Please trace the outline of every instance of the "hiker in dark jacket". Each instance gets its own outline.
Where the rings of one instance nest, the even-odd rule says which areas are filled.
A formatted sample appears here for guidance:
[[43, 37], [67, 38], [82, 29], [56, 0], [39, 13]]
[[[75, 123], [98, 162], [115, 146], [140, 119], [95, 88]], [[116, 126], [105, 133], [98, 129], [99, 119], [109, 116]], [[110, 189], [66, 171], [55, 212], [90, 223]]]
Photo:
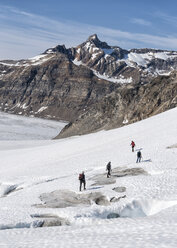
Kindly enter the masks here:
[[79, 174], [80, 188], [79, 188], [81, 192], [82, 186], [83, 185], [84, 186], [84, 190], [86, 190], [86, 183], [84, 171], [80, 174]]
[[106, 167], [107, 174], [107, 178], [109, 178], [111, 175], [111, 162], [109, 162]]
[[136, 163], [141, 162], [142, 155], [140, 149], [137, 153], [137, 159]]

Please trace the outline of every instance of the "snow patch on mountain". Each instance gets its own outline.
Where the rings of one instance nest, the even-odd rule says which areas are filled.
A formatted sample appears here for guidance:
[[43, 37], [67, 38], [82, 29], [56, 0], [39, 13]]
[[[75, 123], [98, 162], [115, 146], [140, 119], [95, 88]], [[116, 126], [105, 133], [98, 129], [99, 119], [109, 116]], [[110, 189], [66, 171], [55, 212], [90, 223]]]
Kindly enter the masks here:
[[47, 106], [42, 106], [37, 112], [39, 113], [44, 111], [44, 110], [48, 108]]
[[51, 49], [49, 49], [45, 52], [48, 54], [54, 54], [55, 52]]
[[47, 56], [45, 53], [44, 55], [40, 55], [27, 59], [29, 60], [33, 63], [45, 58]]
[[49, 56], [45, 54], [43, 55], [39, 55], [29, 59], [27, 60], [33, 64], [31, 65], [39, 65], [49, 60], [50, 58], [51, 60], [51, 56]]
[[148, 63], [154, 59], [159, 59], [166, 60], [173, 59], [177, 57], [177, 53], [170, 54], [172, 53], [168, 52], [160, 52], [154, 53], [156, 52], [142, 53], [144, 54], [131, 52], [122, 60], [125, 61], [129, 66], [129, 62], [134, 62], [139, 66], [141, 66], [146, 67]]
[[13, 67], [13, 66], [18, 67], [22, 66], [26, 67], [32, 65], [39, 65], [47, 61], [53, 57], [47, 54], [43, 54], [45, 55], [40, 55], [30, 58], [26, 60], [18, 61], [14, 61], [14, 63], [11, 62], [13, 61], [8, 61], [10, 62], [6, 61], [6, 62], [0, 61], [0, 65], [3, 65]]
[[[80, 59], [78, 62], [77, 58], [72, 61], [75, 65], [80, 66], [80, 65], [84, 65]], [[85, 64], [85, 66], [86, 66], [86, 65]]]
[[121, 75], [117, 78], [118, 77], [110, 77], [104, 73], [103, 75], [99, 74], [97, 71], [92, 69], [92, 70], [94, 73], [98, 78], [106, 80], [114, 83], [118, 83], [125, 84], [132, 83], [132, 77], [127, 78], [123, 78], [125, 77]]
[[[115, 83], [120, 83], [124, 84], [124, 83], [128, 84], [126, 83], [131, 83], [132, 81], [132, 77], [127, 78], [123, 78], [125, 77], [121, 75], [118, 77], [111, 77], [107, 75], [104, 73], [103, 75], [96, 71], [97, 70], [91, 69], [96, 76], [101, 79], [102, 79]], [[80, 60], [79, 61], [76, 59], [72, 61], [75, 65], [79, 66], [82, 65], [87, 67], [89, 67], [85, 64]]]
[[[143, 66], [145, 67], [149, 61], [149, 57], [150, 58], [148, 54], [141, 54], [133, 53], [129, 53], [128, 56], [128, 60], [132, 62], [134, 62], [139, 66]], [[125, 61], [126, 63], [126, 60]]]
[[171, 70], [171, 71], [167, 72], [163, 70], [160, 70], [156, 69], [155, 72], [157, 75], [165, 76], [169, 76], [170, 75], [173, 69], [172, 67]]

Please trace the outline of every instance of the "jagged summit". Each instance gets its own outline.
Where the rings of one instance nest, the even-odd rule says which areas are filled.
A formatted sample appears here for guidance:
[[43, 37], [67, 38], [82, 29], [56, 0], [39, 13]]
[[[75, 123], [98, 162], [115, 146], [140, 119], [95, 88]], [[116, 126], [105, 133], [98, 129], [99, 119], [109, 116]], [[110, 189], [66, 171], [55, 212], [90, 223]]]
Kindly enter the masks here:
[[[113, 47], [111, 46], [110, 46], [105, 42], [100, 41], [97, 35], [98, 34], [94, 34], [90, 36], [89, 36], [87, 40], [81, 44], [76, 47], [77, 48], [78, 47], [82, 47], [84, 46], [89, 47], [93, 46], [97, 48], [104, 49], [110, 49]], [[56, 52], [67, 54], [69, 52], [71, 55], [71, 51], [74, 52], [73, 50], [76, 48], [73, 48], [74, 47], [68, 49], [64, 46], [66, 45], [57, 45], [57, 46], [52, 48], [48, 48], [43, 54], [45, 54], [58, 53]]]
[[86, 42], [87, 44], [87, 42], [91, 42], [93, 44], [98, 48], [105, 49], [109, 49], [112, 47], [110, 46], [105, 42], [100, 41], [97, 35], [98, 34], [94, 34], [90, 36], [89, 37]]
[[87, 40], [92, 41], [96, 41], [94, 40], [100, 41], [98, 38], [97, 34], [92, 34], [94, 35], [90, 35]]
[[173, 51], [168, 51], [157, 49], [152, 49], [146, 48], [126, 50], [121, 48], [118, 46], [112, 46], [104, 42], [99, 39], [97, 34], [91, 34], [85, 42], [75, 47], [69, 48], [68, 49], [63, 45], [59, 45], [53, 48], [48, 49], [43, 53], [49, 56], [63, 54], [71, 61], [75, 64], [80, 66], [81, 65], [85, 66], [89, 68], [93, 71], [95, 75], [102, 78], [115, 83], [131, 83], [129, 82], [137, 83], [141, 82], [145, 83], [150, 81], [153, 78], [159, 75], [167, 75], [174, 70], [177, 69], [177, 52]]

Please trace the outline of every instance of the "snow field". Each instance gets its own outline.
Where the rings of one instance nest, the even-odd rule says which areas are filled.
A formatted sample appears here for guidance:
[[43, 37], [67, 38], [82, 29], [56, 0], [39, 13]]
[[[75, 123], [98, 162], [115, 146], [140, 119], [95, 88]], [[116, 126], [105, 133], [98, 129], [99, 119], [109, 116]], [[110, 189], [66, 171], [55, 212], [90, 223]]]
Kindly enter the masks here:
[[[150, 118], [121, 128], [108, 131], [103, 131], [93, 134], [52, 141], [34, 141], [34, 148], [32, 141], [5, 141], [5, 149], [0, 151], [1, 164], [0, 185], [0, 229], [5, 229], [0, 231], [0, 246], [9, 248], [16, 247], [100, 247], [158, 247], [177, 247], [177, 241], [177, 148], [167, 149], [167, 147], [177, 144], [177, 107], [162, 114]], [[87, 182], [87, 191], [81, 194], [100, 191], [110, 199], [111, 197], [126, 195], [124, 199], [109, 206], [100, 206], [93, 204], [89, 207], [69, 207], [64, 209], [36, 208], [33, 204], [40, 204], [40, 194], [60, 189], [66, 189], [78, 192], [79, 185], [78, 174], [84, 170]], [[131, 168], [140, 167], [147, 171], [149, 175], [118, 177], [115, 184], [99, 186], [92, 186], [93, 181], [88, 179], [98, 174], [105, 173], [106, 165], [110, 160], [113, 167]], [[30, 216], [43, 213], [56, 215], [66, 218], [70, 221], [71, 226], [43, 228], [31, 228], [37, 219]], [[132, 154], [130, 144], [132, 139], [136, 142], [136, 149], [142, 148], [143, 162], [136, 164], [136, 152]], [[106, 219], [108, 212], [119, 213], [122, 218], [114, 219]], [[126, 192], [117, 193], [111, 189], [118, 186], [126, 187]], [[14, 187], [17, 191], [11, 191]], [[0, 147], [3, 147], [3, 140]]]
[[[11, 140], [23, 140], [21, 141], [28, 140], [49, 140], [57, 135], [66, 124], [66, 122], [60, 122], [56, 121], [46, 120], [39, 118], [30, 117], [18, 116], [12, 114], [8, 114], [3, 112], [0, 112], [0, 140], [6, 140], [4, 141]], [[18, 144], [21, 145], [22, 142]]]

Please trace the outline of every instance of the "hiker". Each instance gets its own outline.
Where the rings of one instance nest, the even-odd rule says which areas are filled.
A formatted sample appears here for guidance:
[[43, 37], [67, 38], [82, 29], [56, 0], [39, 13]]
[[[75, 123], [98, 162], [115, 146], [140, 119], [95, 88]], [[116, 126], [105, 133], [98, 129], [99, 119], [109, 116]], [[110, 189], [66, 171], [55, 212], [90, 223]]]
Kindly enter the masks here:
[[137, 153], [137, 159], [136, 163], [141, 162], [142, 155], [140, 149]]
[[133, 140], [130, 145], [131, 145], [132, 149], [132, 152], [134, 152], [135, 142]]
[[84, 190], [86, 190], [86, 183], [84, 171], [80, 174], [79, 174], [80, 188], [79, 188], [81, 192], [82, 187], [82, 183], [84, 187]]
[[107, 177], [108, 179], [111, 175], [111, 162], [109, 162], [106, 167], [106, 171], [108, 171], [107, 173]]

